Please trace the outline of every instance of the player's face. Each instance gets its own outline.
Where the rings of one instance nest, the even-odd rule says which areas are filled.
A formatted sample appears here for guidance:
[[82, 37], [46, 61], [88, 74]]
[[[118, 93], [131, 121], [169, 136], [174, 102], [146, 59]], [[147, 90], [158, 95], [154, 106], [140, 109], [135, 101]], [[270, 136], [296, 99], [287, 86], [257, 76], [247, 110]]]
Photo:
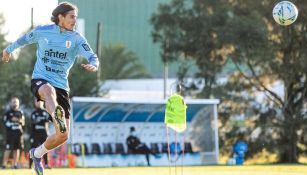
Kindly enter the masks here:
[[10, 104], [11, 108], [15, 110], [19, 108], [19, 100], [16, 98], [14, 98], [12, 99]]
[[64, 16], [60, 15], [59, 22], [59, 24], [63, 27], [68, 30], [74, 30], [76, 24], [77, 18], [77, 14], [76, 10], [72, 10], [68, 12], [67, 11], [66, 16]]

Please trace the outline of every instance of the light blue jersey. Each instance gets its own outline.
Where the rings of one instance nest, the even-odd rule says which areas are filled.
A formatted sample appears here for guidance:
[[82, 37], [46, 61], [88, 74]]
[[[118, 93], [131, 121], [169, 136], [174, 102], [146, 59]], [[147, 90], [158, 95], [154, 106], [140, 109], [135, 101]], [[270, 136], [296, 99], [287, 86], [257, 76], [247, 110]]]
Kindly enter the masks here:
[[61, 32], [59, 26], [53, 24], [51, 25], [39, 26], [34, 29], [20, 38], [5, 49], [8, 53], [12, 53], [15, 49], [28, 44], [37, 43], [37, 49], [36, 54], [37, 58], [33, 72], [32, 79], [43, 79], [49, 82], [52, 86], [63, 89], [69, 91], [68, 78], [69, 71], [73, 65], [75, 61], [77, 55], [87, 58], [90, 64], [96, 66], [98, 69], [99, 63], [98, 59], [96, 55], [90, 47], [85, 38], [75, 31], [67, 31]]

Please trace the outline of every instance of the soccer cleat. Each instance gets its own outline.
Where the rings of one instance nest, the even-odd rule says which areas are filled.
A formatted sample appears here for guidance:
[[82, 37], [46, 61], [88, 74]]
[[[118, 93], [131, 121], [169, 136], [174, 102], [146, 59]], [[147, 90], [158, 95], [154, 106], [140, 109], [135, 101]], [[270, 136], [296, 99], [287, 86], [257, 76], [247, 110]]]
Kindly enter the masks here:
[[37, 175], [43, 175], [43, 167], [41, 163], [41, 158], [36, 158], [34, 155], [35, 148], [32, 148], [29, 153], [30, 155], [30, 157], [33, 161], [34, 165], [34, 169]]
[[62, 107], [58, 105], [59, 106], [56, 106], [54, 115], [54, 119], [56, 122], [61, 133], [65, 133], [67, 129], [66, 128], [65, 118], [64, 115], [64, 111]]

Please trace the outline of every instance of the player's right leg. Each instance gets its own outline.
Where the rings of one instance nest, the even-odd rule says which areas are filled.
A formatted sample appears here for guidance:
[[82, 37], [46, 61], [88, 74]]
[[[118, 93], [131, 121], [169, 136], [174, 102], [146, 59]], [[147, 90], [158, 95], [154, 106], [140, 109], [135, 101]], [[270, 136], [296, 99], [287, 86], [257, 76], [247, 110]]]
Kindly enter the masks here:
[[13, 162], [12, 167], [13, 169], [17, 169], [18, 167], [18, 161], [20, 157], [20, 149], [17, 149], [13, 150]]
[[2, 167], [4, 170], [7, 166], [7, 162], [8, 163], [9, 156], [14, 146], [14, 142], [13, 133], [9, 132], [10, 131], [7, 131], [6, 136], [6, 142], [4, 154], [3, 156]]
[[4, 152], [3, 161], [2, 165], [2, 169], [5, 169], [7, 166], [8, 159], [10, 154], [10, 150], [6, 149]]
[[[33, 79], [31, 82], [31, 89], [34, 95], [35, 95], [37, 99], [45, 102], [46, 109], [47, 111], [51, 116], [55, 127], [56, 133], [48, 137], [43, 145], [45, 149], [50, 150], [55, 148], [64, 143], [68, 138], [68, 134], [67, 130], [68, 130], [65, 118], [65, 113], [63, 107], [58, 104], [57, 100], [57, 96], [55, 88], [49, 84], [46, 80], [40, 79]], [[44, 151], [45, 153], [48, 151]], [[42, 158], [42, 155], [40, 154]]]
[[38, 175], [42, 175], [43, 173], [43, 167], [41, 163], [41, 157], [49, 151], [57, 147], [65, 142], [68, 138], [68, 129], [66, 125], [66, 123], [64, 111], [62, 107], [58, 105], [56, 93], [55, 88], [52, 86], [46, 81], [41, 79], [36, 79], [38, 80], [32, 80], [31, 83], [31, 89], [36, 98], [45, 102], [46, 109], [47, 111], [51, 116], [55, 127], [56, 133], [48, 137], [44, 143], [38, 147], [30, 150], [30, 156], [32, 159], [34, 163], [34, 168], [37, 174]]
[[24, 144], [23, 137], [22, 133], [16, 133], [12, 134], [12, 135], [11, 139], [14, 140], [13, 143], [13, 148], [12, 146], [13, 152], [13, 161], [12, 168], [17, 169], [19, 165], [18, 164], [20, 157], [20, 151], [24, 149]]

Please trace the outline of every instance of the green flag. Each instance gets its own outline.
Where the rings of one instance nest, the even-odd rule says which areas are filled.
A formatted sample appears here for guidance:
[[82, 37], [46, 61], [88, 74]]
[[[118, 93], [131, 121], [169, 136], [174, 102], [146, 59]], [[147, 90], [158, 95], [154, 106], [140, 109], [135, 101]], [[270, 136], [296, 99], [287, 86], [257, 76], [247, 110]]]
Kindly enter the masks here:
[[166, 105], [165, 115], [165, 119], [164, 121], [167, 126], [173, 129], [178, 132], [183, 132], [186, 128], [186, 109], [187, 107], [183, 99], [183, 97], [177, 94], [174, 94], [169, 97], [167, 102]]

